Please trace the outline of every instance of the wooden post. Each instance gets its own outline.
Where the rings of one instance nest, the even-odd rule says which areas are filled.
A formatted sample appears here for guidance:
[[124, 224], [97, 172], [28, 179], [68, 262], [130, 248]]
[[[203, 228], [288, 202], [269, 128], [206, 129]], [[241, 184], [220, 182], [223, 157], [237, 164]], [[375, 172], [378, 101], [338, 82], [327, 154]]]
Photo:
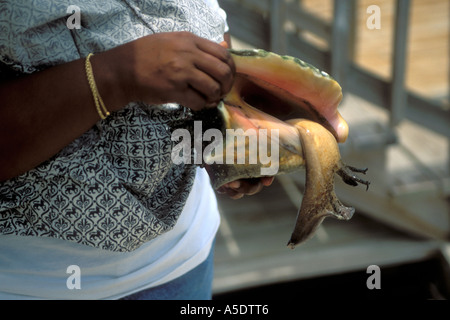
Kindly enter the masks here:
[[355, 5], [354, 0], [345, 0], [347, 1], [334, 0], [334, 16], [332, 28], [331, 51], [331, 76], [339, 82], [344, 92], [346, 88], [346, 80], [348, 72], [349, 59], [353, 54], [352, 42], [351, 29], [354, 23], [354, 15]]
[[394, 31], [395, 31], [393, 47], [392, 72], [391, 101], [390, 99], [390, 123], [392, 127], [396, 126], [405, 116], [407, 104], [407, 93], [405, 89], [405, 78], [406, 72], [408, 33], [409, 16], [410, 0], [397, 0], [396, 5], [396, 11]]
[[270, 43], [271, 51], [280, 54], [286, 54], [287, 48], [286, 39], [286, 35], [284, 30], [285, 16], [285, 0], [271, 0], [270, 5]]

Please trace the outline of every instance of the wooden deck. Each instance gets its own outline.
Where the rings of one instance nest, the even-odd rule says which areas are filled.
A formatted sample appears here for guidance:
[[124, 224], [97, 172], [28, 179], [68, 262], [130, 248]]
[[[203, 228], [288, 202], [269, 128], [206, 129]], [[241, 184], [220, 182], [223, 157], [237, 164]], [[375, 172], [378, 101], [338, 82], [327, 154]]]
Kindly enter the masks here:
[[[449, 101], [448, 97], [450, 93], [450, 56], [449, 52], [450, 46], [450, 1], [444, 0], [412, 0], [410, 15], [411, 26], [409, 32], [409, 39], [406, 84], [409, 89], [422, 95], [431, 98]], [[393, 25], [395, 10], [395, 0], [359, 0], [355, 34], [355, 45], [354, 59], [357, 64], [385, 79], [389, 79], [391, 75], [391, 65], [393, 34]], [[304, 6], [313, 14], [326, 21], [331, 21], [333, 0], [303, 0]], [[380, 7], [381, 19], [381, 28], [371, 30], [366, 27], [366, 21], [370, 15], [366, 11], [370, 5], [376, 5]]]
[[[217, 239], [216, 250], [214, 289], [216, 295], [243, 289], [303, 279], [307, 279], [358, 271], [364, 274], [369, 265], [377, 265], [381, 268], [427, 260], [439, 254], [441, 248], [437, 242], [410, 236], [370, 219], [359, 211], [348, 223], [331, 219], [325, 221], [314, 238], [293, 250], [287, 248], [286, 244], [292, 231], [297, 210], [282, 190], [281, 185], [277, 181], [270, 190], [266, 190], [251, 200], [245, 199], [230, 203], [230, 200], [221, 199], [222, 217], [222, 225]], [[271, 300], [277, 296], [266, 297]]]
[[[235, 201], [219, 196], [222, 220], [217, 241], [214, 292], [221, 293], [250, 287], [353, 271], [365, 272], [369, 265], [375, 264], [381, 267], [422, 261], [438, 255], [442, 257], [447, 269], [450, 264], [450, 146], [449, 138], [405, 120], [392, 131], [389, 127], [389, 116], [385, 110], [347, 92], [339, 110], [350, 126], [350, 138], [340, 147], [344, 162], [359, 167], [369, 167], [367, 177], [372, 183], [367, 193], [363, 187], [352, 188], [336, 180], [336, 191], [343, 203], [357, 208], [355, 216], [349, 221], [326, 220], [314, 238], [294, 250], [287, 249], [286, 244], [294, 226], [297, 209], [301, 201], [304, 176], [304, 171], [276, 178], [274, 184], [257, 195]], [[450, 2], [446, 0], [413, 0], [412, 5], [407, 84], [414, 92], [441, 101], [448, 101], [449, 89], [449, 76]], [[358, 29], [355, 62], [382, 77], [389, 77], [392, 34], [393, 1], [385, 0], [360, 0]], [[371, 3], [381, 6], [382, 30], [368, 30], [365, 26], [366, 17], [365, 8]], [[332, 19], [331, 0], [303, 0], [304, 5], [323, 19]], [[250, 46], [233, 37], [234, 48], [246, 48]], [[376, 145], [376, 141], [387, 141], [393, 143]]]

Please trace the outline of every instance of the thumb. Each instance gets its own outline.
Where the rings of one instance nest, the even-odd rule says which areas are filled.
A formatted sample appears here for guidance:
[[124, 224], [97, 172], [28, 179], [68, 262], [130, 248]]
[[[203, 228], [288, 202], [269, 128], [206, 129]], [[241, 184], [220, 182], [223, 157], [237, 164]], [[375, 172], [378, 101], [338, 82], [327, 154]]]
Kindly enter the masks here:
[[226, 41], [222, 41], [220, 44], [221, 46], [227, 49], [228, 49], [228, 43]]

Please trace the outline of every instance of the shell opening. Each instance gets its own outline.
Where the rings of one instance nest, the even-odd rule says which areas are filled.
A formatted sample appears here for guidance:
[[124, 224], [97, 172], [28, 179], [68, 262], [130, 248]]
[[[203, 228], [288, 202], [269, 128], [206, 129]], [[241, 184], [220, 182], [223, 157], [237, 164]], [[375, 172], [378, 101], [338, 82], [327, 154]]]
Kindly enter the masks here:
[[332, 125], [306, 100], [300, 99], [284, 89], [256, 78], [251, 77], [247, 75], [238, 74], [235, 81], [239, 84], [239, 89], [237, 93], [241, 99], [251, 106], [282, 121], [300, 118], [310, 120], [319, 123], [334, 135], [338, 140], [338, 135]]

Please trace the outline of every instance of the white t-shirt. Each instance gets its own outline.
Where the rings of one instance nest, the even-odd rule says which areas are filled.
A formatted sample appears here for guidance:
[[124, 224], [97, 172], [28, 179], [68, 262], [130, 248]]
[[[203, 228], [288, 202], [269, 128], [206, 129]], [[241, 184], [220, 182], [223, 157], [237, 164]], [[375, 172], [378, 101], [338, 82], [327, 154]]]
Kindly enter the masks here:
[[[0, 236], [0, 299], [117, 299], [135, 292], [171, 281], [192, 269], [205, 260], [208, 255], [219, 224], [219, 217], [215, 195], [210, 185], [208, 175], [204, 169], [198, 169], [194, 184], [183, 211], [174, 229], [143, 245], [135, 251], [125, 253], [108, 251], [52, 238], [38, 237]], [[79, 279], [80, 289], [69, 288], [77, 283], [71, 276], [78, 274], [70, 266], [79, 267]]]

